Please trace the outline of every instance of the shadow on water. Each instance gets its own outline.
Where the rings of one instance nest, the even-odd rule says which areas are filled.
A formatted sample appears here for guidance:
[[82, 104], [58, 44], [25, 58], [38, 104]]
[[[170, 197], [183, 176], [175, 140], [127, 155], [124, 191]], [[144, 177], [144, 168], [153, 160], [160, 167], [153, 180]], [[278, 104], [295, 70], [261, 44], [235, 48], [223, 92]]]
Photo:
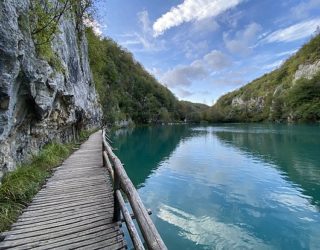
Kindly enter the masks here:
[[319, 153], [320, 147], [320, 129], [318, 125], [296, 125], [292, 126], [288, 125], [242, 125], [220, 126], [213, 130], [214, 134], [223, 142], [236, 147], [245, 153], [253, 156], [275, 165], [279, 168], [286, 178], [303, 189], [302, 193], [312, 198], [310, 202], [320, 208], [320, 195], [319, 191], [320, 187], [320, 157]]
[[113, 147], [118, 149], [116, 153], [124, 165], [128, 175], [135, 186], [140, 187], [144, 184], [147, 178], [159, 167], [159, 163], [169, 158], [170, 155], [175, 149], [181, 140], [193, 135], [188, 125], [173, 125], [171, 126], [164, 126], [142, 127], [131, 129], [126, 129], [118, 130], [113, 136], [115, 143]]

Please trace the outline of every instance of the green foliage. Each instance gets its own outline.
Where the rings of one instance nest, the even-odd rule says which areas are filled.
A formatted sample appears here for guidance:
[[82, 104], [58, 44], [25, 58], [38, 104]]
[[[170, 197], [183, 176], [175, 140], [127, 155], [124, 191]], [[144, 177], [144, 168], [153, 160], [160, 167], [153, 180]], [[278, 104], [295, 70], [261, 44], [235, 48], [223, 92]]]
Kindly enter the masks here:
[[[294, 55], [285, 62], [280, 68], [268, 73], [235, 91], [222, 96], [211, 109], [204, 114], [208, 121], [215, 122], [219, 121], [226, 122], [246, 122], [265, 121], [269, 120], [276, 121], [284, 121], [288, 119], [295, 121], [313, 121], [320, 120], [319, 113], [319, 89], [318, 85], [319, 79], [318, 75], [313, 80], [302, 79], [294, 83], [294, 76], [300, 65], [313, 63], [320, 59], [320, 35], [317, 35], [306, 44]], [[231, 104], [236, 97], [244, 102], [241, 104]]]
[[186, 101], [180, 101], [178, 105], [178, 114], [181, 120], [184, 120], [188, 122], [199, 122], [204, 120], [205, 119], [204, 115], [204, 111], [208, 109], [209, 108], [207, 105], [198, 103], [193, 103]]
[[82, 31], [81, 27], [83, 27], [82, 22], [84, 15], [88, 15], [88, 11], [92, 9], [93, 1], [91, 0], [84, 0], [80, 1], [74, 0], [59, 0], [55, 1], [47, 0], [30, 0], [29, 21], [28, 23], [24, 15], [19, 16], [19, 24], [23, 31], [27, 29], [26, 24], [29, 23], [30, 31], [35, 44], [37, 54], [42, 59], [48, 61], [48, 63], [58, 71], [64, 73], [64, 68], [59, 57], [52, 49], [51, 43], [57, 33], [59, 33], [59, 23], [63, 15], [68, 16], [75, 19], [76, 27], [78, 34], [78, 38], [81, 37]]
[[316, 121], [320, 120], [320, 72], [315, 77], [311, 79], [307, 79], [303, 78], [298, 80], [295, 84], [288, 92], [285, 97], [288, 108], [292, 113], [291, 115], [294, 120], [309, 121]]
[[87, 29], [87, 36], [89, 47], [89, 52], [90, 64], [94, 79], [97, 92], [98, 92], [104, 115], [104, 123], [113, 125], [116, 122], [125, 119], [132, 119], [135, 123], [142, 124], [167, 122], [184, 120], [184, 114], [180, 111], [181, 106], [179, 102], [176, 98], [167, 88], [162, 85], [139, 64], [133, 57], [131, 53], [122, 48], [111, 39], [101, 39], [95, 35], [91, 29]]
[[0, 232], [8, 229], [12, 222], [16, 220], [17, 216], [20, 214], [22, 209], [31, 201], [33, 196], [37, 193], [46, 179], [50, 174], [51, 169], [61, 163], [61, 161], [69, 155], [71, 151], [71, 145], [63, 145], [55, 143], [51, 143], [44, 148], [38, 155], [32, 157], [31, 162], [20, 166], [16, 170], [5, 175], [2, 181], [0, 188]]
[[[53, 168], [61, 164], [64, 159], [68, 157], [73, 150], [75, 145], [74, 143], [64, 144], [54, 143], [50, 143], [43, 148], [37, 155], [32, 156], [30, 162], [20, 165], [15, 171], [7, 173], [3, 178], [0, 188], [0, 232], [2, 232], [9, 229], [10, 225], [14, 222], [28, 203], [30, 203], [35, 194], [39, 191], [46, 180], [51, 175]], [[93, 131], [81, 131], [80, 136], [82, 141], [86, 140]]]
[[[58, 71], [63, 72], [64, 70], [61, 60], [56, 53], [52, 50], [51, 43], [53, 39], [55, 34], [59, 33], [59, 22], [62, 16], [69, 8], [69, 0], [59, 0], [54, 3], [48, 0], [40, 1], [36, 0], [32, 0], [30, 3], [29, 19], [30, 23], [31, 34], [35, 44], [37, 53], [41, 59], [48, 61], [48, 63]], [[26, 22], [24, 21], [22, 24]]]

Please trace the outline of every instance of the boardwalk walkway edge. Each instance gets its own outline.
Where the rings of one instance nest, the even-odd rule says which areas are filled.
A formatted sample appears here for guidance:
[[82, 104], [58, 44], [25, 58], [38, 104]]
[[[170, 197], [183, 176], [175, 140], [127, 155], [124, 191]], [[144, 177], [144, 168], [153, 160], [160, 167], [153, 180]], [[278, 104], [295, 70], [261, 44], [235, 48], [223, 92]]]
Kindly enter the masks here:
[[5, 233], [5, 238], [0, 244], [0, 249], [102, 249], [126, 249], [126, 244], [122, 232], [119, 227], [119, 223], [113, 221], [114, 207], [114, 199], [113, 184], [109, 174], [103, 166], [102, 157], [102, 132], [98, 131], [89, 137], [87, 141], [81, 145], [79, 150], [76, 151], [57, 168], [53, 175], [35, 197], [32, 202], [24, 211], [18, 219], [12, 226], [11, 230]]

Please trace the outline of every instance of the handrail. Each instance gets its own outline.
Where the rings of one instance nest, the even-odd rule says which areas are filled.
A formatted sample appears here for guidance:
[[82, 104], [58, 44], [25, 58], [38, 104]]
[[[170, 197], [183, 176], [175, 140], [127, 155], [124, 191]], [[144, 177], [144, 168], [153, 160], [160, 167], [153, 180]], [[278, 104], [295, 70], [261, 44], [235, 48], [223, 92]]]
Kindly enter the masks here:
[[138, 223], [140, 230], [147, 245], [148, 249], [156, 250], [163, 250], [167, 249], [163, 241], [151, 219], [146, 208], [145, 208], [139, 195], [137, 191], [132, 183], [123, 167], [122, 163], [118, 158], [113, 152], [111, 147], [106, 140], [105, 130], [104, 129], [102, 134], [103, 138], [103, 163], [107, 168], [113, 178], [114, 186], [115, 207], [114, 216], [114, 221], [120, 221], [120, 209], [123, 215], [130, 235], [134, 245], [136, 249], [144, 249], [138, 234], [135, 228], [130, 215], [128, 217], [128, 211], [124, 205], [124, 203], [120, 189], [125, 193], [128, 199], [134, 215]]

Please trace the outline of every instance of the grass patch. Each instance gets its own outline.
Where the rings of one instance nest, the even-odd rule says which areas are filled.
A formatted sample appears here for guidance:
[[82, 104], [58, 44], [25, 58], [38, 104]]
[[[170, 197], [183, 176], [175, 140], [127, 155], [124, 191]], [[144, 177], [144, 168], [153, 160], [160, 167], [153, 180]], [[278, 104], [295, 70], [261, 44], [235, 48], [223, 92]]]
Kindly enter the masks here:
[[[75, 147], [75, 143], [62, 144], [58, 143], [50, 143], [43, 148], [37, 155], [32, 156], [29, 162], [19, 165], [15, 171], [7, 173], [2, 180], [2, 183], [0, 187], [0, 232], [8, 230], [13, 222], [14, 223], [25, 207], [31, 202], [33, 198], [41, 188], [46, 181], [49, 176], [50, 178], [53, 169], [61, 164], [73, 151]], [[80, 142], [82, 142], [88, 138], [94, 131], [82, 131], [80, 134]]]

